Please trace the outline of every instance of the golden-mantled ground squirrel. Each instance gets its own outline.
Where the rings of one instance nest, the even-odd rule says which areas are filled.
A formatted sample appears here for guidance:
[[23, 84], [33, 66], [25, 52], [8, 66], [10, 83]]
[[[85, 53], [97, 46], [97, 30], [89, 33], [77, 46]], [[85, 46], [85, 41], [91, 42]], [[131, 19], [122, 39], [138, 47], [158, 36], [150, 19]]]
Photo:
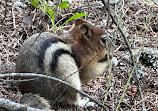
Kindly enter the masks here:
[[[103, 29], [94, 26], [87, 22], [82, 19], [77, 19], [72, 27], [67, 34], [65, 34], [58, 36], [49, 32], [44, 32], [40, 34], [39, 33], [32, 36], [27, 40], [23, 44], [17, 58], [16, 68], [16, 72], [25, 73], [29, 72], [32, 73], [37, 73], [44, 74], [62, 79], [71, 84], [77, 89], [81, 90], [81, 84], [86, 82], [98, 76], [103, 74], [103, 73], [107, 68], [108, 64], [106, 55], [107, 53], [105, 46], [106, 39], [105, 32]], [[93, 103], [88, 101], [88, 99], [81, 99], [80, 94], [76, 93], [73, 89], [63, 84], [57, 84], [57, 82], [47, 79], [37, 78], [32, 80], [24, 81], [18, 83], [18, 87], [23, 95], [21, 98], [21, 103], [26, 104], [33, 107], [44, 109], [48, 109], [55, 104], [64, 103], [73, 104], [77, 105], [81, 107], [85, 107], [89, 105], [93, 105]], [[82, 69], [78, 69], [84, 65], [86, 65]], [[68, 76], [73, 73], [74, 75]]]

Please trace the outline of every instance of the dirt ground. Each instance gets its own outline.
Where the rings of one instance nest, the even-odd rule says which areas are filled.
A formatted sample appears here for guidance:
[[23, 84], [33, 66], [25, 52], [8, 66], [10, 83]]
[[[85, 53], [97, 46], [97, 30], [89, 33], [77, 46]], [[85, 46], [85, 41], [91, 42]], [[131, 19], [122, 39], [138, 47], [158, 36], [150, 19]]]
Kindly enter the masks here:
[[[143, 46], [146, 48], [141, 55], [140, 59], [138, 63], [137, 68], [141, 89], [144, 96], [143, 101], [140, 96], [139, 89], [135, 77], [132, 78], [126, 92], [119, 109], [121, 111], [141, 111], [142, 106], [142, 102], [144, 101], [147, 111], [157, 111], [158, 107], [158, 2], [151, 2], [155, 0], [121, 0], [116, 4], [111, 4], [110, 7], [113, 11], [111, 12], [116, 15], [115, 17], [117, 21], [122, 27], [122, 29], [126, 34], [131, 45], [134, 56], [136, 58], [139, 52], [138, 52]], [[46, 31], [51, 27], [51, 23], [45, 15], [39, 10], [30, 5], [26, 2], [20, 2], [20, 0], [1, 0], [0, 3], [0, 73], [3, 74], [8, 73], [15, 72], [15, 63], [18, 52], [23, 42], [32, 35], [39, 32]], [[94, 97], [103, 103], [105, 102], [110, 105], [114, 104], [114, 109], [116, 109], [123, 91], [133, 67], [131, 64], [130, 56], [128, 53], [128, 48], [117, 26], [109, 19], [109, 25], [106, 31], [111, 38], [116, 47], [114, 56], [116, 56], [119, 62], [117, 66], [113, 68], [111, 74], [108, 73], [108, 71], [102, 76], [88, 82], [87, 85], [83, 85], [83, 90], [88, 94]], [[108, 15], [106, 11], [104, 11], [103, 4], [100, 0], [74, 0], [70, 6], [71, 9], [67, 9], [60, 12], [67, 17], [61, 21], [62, 23], [67, 19], [74, 13], [83, 12], [89, 14], [86, 18], [88, 21], [97, 26], [105, 28], [107, 21]], [[0, 98], [5, 98], [17, 103], [21, 95], [20, 93], [14, 84], [10, 84], [0, 78]], [[96, 108], [89, 108], [85, 109], [77, 108], [80, 110], [87, 111], [91, 110], [96, 111], [100, 111], [103, 109], [96, 105]], [[58, 12], [55, 20], [57, 23], [62, 17]], [[52, 32], [58, 34], [63, 33], [63, 30]], [[72, 20], [67, 26], [71, 26], [73, 22]]]

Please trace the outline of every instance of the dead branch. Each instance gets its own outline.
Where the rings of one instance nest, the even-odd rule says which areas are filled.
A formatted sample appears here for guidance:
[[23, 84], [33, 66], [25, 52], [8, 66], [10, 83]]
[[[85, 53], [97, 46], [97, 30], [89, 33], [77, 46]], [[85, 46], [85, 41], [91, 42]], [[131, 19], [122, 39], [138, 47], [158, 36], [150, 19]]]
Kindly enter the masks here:
[[15, 17], [14, 11], [15, 5], [15, 3], [12, 7], [12, 11], [13, 23], [14, 28], [16, 28]]
[[[110, 16], [110, 0], [108, 0], [107, 3], [108, 15], [107, 23], [105, 29], [107, 29], [109, 24]], [[102, 1], [104, 5], [105, 6], [105, 0]], [[104, 8], [105, 8], [106, 7], [104, 7]]]
[[5, 17], [6, 19], [7, 9], [7, 4], [8, 0], [5, 0], [5, 6], [4, 15], [4, 19], [3, 17], [2, 23], [4, 23]]
[[[118, 28], [122, 35], [124, 39], [126, 44], [128, 47], [129, 52], [131, 56], [132, 62], [132, 64], [134, 67], [135, 61], [131, 48], [131, 45], [129, 43], [126, 35], [119, 24], [118, 24], [113, 15], [111, 12], [112, 12], [111, 9], [106, 8], [106, 9], [110, 15], [111, 18], [113, 22], [117, 27], [118, 25]], [[134, 72], [136, 79], [136, 81], [138, 85], [138, 87], [140, 94], [141, 99], [143, 100], [144, 98], [141, 88], [139, 79], [138, 78], [137, 67], [135, 67], [134, 71], [135, 69], [135, 74]], [[145, 111], [146, 111], [146, 109], [144, 101], [142, 101], [142, 110]], [[106, 4], [105, 7], [107, 7]]]
[[31, 107], [27, 106], [17, 103], [11, 101], [3, 98], [0, 98], [0, 107], [5, 108], [10, 111], [14, 111], [19, 109], [25, 111], [52, 111], [50, 110], [44, 110]]
[[[91, 100], [95, 102], [97, 104], [102, 107], [106, 110], [108, 106], [108, 108], [112, 109], [111, 108], [111, 106], [107, 104], [103, 104], [96, 99], [89, 95], [80, 90], [76, 89], [75, 87], [68, 83], [64, 81], [57, 78], [45, 75], [41, 74], [29, 73], [11, 73], [9, 74], [0, 74], [0, 78], [15, 77], [21, 78], [26, 77], [34, 77], [38, 78], [36, 77], [43, 78], [44, 78], [56, 81], [66, 85], [69, 87], [73, 88], [74, 90], [82, 95], [87, 97]], [[106, 105], [107, 107], [105, 107]]]
[[117, 24], [115, 25], [119, 27], [118, 28], [120, 31], [125, 41], [126, 45], [127, 45], [131, 56], [132, 62], [133, 64], [132, 65], [136, 64], [135, 63], [134, 57], [131, 49], [131, 45], [129, 43], [126, 35], [123, 31], [121, 27], [116, 21], [114, 17], [111, 12], [111, 10], [109, 13], [112, 20], [114, 24]]
[[158, 6], [158, 3], [156, 1], [152, 0], [153, 3]]

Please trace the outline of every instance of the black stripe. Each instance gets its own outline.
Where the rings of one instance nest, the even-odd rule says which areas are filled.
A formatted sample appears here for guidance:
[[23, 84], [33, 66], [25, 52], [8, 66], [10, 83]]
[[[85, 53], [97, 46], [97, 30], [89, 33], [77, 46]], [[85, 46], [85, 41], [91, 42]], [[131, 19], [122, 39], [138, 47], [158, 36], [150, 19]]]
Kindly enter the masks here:
[[58, 59], [62, 54], [66, 54], [70, 55], [75, 61], [75, 57], [74, 54], [71, 53], [67, 50], [63, 49], [59, 49], [55, 51], [53, 57], [52, 56], [52, 61], [50, 65], [51, 66], [51, 70], [50, 68], [51, 72], [54, 72], [55, 68], [56, 69], [58, 61]]
[[43, 69], [44, 71], [44, 60], [43, 62], [44, 58], [45, 52], [51, 45], [51, 44], [59, 42], [66, 43], [64, 41], [58, 38], [53, 38], [53, 37], [50, 39], [48, 39], [44, 41], [40, 47], [38, 59], [38, 64], [42, 71]]

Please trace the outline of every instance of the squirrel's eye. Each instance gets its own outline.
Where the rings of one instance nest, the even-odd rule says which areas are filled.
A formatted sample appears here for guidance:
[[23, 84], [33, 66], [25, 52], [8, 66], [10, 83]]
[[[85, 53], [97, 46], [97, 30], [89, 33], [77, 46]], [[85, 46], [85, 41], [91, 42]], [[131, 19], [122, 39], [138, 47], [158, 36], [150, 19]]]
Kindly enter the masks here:
[[106, 37], [102, 37], [101, 40], [105, 45], [106, 42], [107, 37], [106, 39]]
[[100, 40], [101, 43], [104, 47], [106, 44], [107, 38], [105, 37], [101, 37]]

